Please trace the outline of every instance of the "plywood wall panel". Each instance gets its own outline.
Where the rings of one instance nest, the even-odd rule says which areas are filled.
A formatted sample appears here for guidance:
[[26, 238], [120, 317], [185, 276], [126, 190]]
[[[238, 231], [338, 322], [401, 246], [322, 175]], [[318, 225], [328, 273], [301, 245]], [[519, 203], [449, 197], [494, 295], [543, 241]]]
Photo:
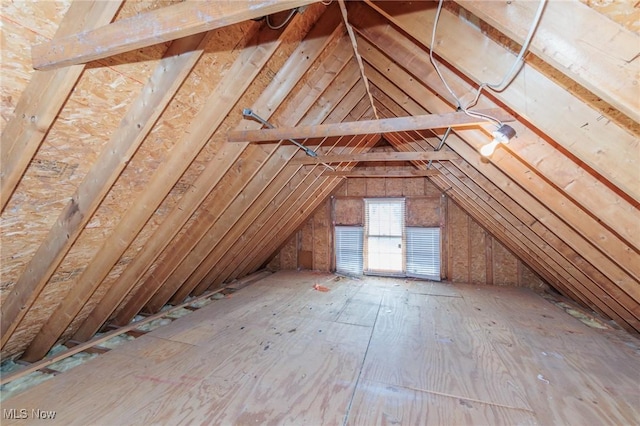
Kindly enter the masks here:
[[364, 223], [363, 200], [359, 198], [335, 198], [335, 219], [336, 225], [363, 225]]
[[44, 2], [14, 2], [2, 1], [0, 5], [0, 14], [2, 21], [1, 43], [2, 47], [2, 78], [0, 112], [0, 133], [4, 131], [6, 125], [14, 113], [17, 104], [22, 92], [27, 86], [34, 71], [30, 60], [25, 60], [25, 52], [30, 52], [32, 45], [50, 40], [55, 34], [72, 1]]
[[408, 197], [411, 196], [419, 196], [424, 195], [424, 191], [425, 185], [424, 183], [425, 179], [423, 178], [418, 177], [414, 178], [402, 178], [403, 190], [403, 195]]
[[518, 281], [518, 265], [517, 267], [518, 260], [512, 253], [496, 240], [494, 239], [492, 251], [493, 253], [493, 285], [517, 285]]
[[281, 269], [286, 270], [290, 270], [297, 269], [298, 235], [297, 231], [284, 245], [280, 252], [281, 266], [280, 264]]
[[331, 239], [330, 212], [330, 199], [327, 199], [318, 209], [313, 216], [314, 241], [313, 252], [313, 269], [321, 271], [329, 271], [331, 263], [330, 255], [332, 246]]
[[531, 288], [535, 290], [547, 290], [551, 287], [537, 274], [522, 262], [518, 260], [519, 264], [519, 285], [525, 287]]
[[429, 179], [425, 178], [421, 178], [422, 182], [423, 182], [424, 194], [426, 196], [435, 197], [439, 197], [443, 194], [442, 193]]
[[448, 208], [449, 249], [450, 261], [453, 275], [448, 278], [455, 282], [469, 282], [469, 275], [469, 222], [468, 217], [464, 211], [454, 203], [450, 202]]
[[440, 198], [432, 198], [419, 197], [415, 198], [406, 198], [406, 222], [407, 226], [414, 226], [437, 227], [440, 225], [441, 216]]
[[341, 184], [339, 184], [333, 194], [336, 197], [347, 196], [348, 183], [348, 179], [345, 178]]
[[366, 178], [351, 178], [347, 180], [347, 196], [365, 196], [367, 192]]
[[314, 241], [314, 226], [313, 220], [308, 220], [310, 221], [305, 222], [299, 231], [300, 235], [301, 235], [300, 240], [300, 250], [305, 251], [309, 251], [309, 252], [313, 251]]
[[387, 197], [402, 197], [404, 188], [403, 183], [401, 178], [385, 178], [385, 193]]
[[487, 259], [485, 249], [485, 241], [486, 233], [478, 224], [470, 220], [469, 233], [470, 280], [473, 283], [478, 283], [483, 284], [487, 282], [486, 276], [487, 268]]
[[366, 197], [383, 197], [387, 196], [386, 191], [385, 178], [367, 178], [366, 181]]

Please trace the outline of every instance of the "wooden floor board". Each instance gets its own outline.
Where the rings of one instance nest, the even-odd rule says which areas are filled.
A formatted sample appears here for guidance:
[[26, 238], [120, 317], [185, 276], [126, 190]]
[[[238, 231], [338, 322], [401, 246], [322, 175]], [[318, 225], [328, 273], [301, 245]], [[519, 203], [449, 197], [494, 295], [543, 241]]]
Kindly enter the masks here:
[[376, 382], [368, 381], [362, 381], [356, 392], [353, 405], [349, 414], [348, 425], [463, 425], [467, 424], [490, 425], [504, 424], [513, 425], [537, 425], [536, 417], [532, 412], [525, 410], [518, 410], [479, 402], [462, 398], [443, 395]]
[[[56, 418], [48, 424], [329, 424], [373, 425], [378, 424], [637, 424], [640, 417], [640, 352], [637, 338], [614, 330], [600, 330], [588, 327], [535, 293], [525, 289], [465, 285], [376, 277], [354, 279], [307, 272], [279, 272], [206, 306], [3, 402], [2, 408], [55, 410]], [[30, 424], [26, 421], [4, 418], [2, 424]], [[316, 283], [330, 289], [324, 293], [313, 288]]]

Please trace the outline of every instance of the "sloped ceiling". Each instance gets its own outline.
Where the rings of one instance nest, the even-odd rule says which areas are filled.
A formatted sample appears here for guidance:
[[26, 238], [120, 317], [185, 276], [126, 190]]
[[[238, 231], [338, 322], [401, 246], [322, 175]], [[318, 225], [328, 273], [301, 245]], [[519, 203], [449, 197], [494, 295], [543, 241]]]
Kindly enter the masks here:
[[[217, 2], [219, 16], [206, 33], [180, 32], [125, 53], [94, 57], [85, 65], [66, 65], [47, 71], [34, 71], [30, 47], [147, 13], [170, 10], [172, 1], [2, 4], [2, 356], [21, 354], [28, 360], [39, 360], [59, 339], [88, 340], [105, 322], [124, 326], [139, 312], [151, 312], [258, 270], [342, 180], [324, 174], [325, 166], [290, 163], [304, 154], [289, 143], [232, 143], [227, 140], [228, 131], [260, 128], [259, 123], [242, 119], [242, 108], [249, 108], [278, 127], [374, 119], [373, 103], [379, 118], [452, 112], [456, 104], [428, 61], [436, 2], [347, 2], [349, 20], [355, 31], [371, 96], [367, 93], [337, 1], [328, 5], [306, 1], [272, 2]], [[505, 91], [482, 95], [477, 108], [501, 108], [514, 115], [517, 137], [486, 160], [477, 151], [489, 141], [494, 125], [458, 127], [448, 136], [444, 149], [455, 153], [457, 159], [432, 162], [439, 174], [428, 178], [555, 288], [631, 331], [640, 332], [639, 146], [638, 85], [640, 43], [635, 20], [611, 10], [617, 22], [575, 0], [549, 3], [522, 72]], [[525, 36], [536, 6], [528, 1], [494, 2], [448, 3], [440, 18], [435, 50], [444, 77], [454, 91], [468, 97], [480, 82], [500, 80]], [[380, 141], [381, 135], [356, 135], [304, 141], [320, 153], [363, 153]], [[397, 151], [433, 151], [445, 130], [388, 133], [385, 138]], [[311, 4], [280, 30], [270, 30], [260, 18], [268, 13], [276, 24], [286, 19], [289, 8]], [[105, 46], [118, 42], [119, 30], [96, 40]], [[137, 38], [153, 34], [149, 27], [133, 26]], [[203, 1], [180, 7], [207, 7]], [[339, 170], [354, 167], [352, 162], [339, 164]]]

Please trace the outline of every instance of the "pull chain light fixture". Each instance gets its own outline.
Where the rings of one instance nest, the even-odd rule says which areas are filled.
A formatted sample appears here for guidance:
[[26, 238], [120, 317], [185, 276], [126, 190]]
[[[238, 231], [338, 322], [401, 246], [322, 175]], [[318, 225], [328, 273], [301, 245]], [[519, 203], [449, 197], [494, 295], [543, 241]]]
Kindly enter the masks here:
[[494, 139], [489, 143], [483, 146], [480, 150], [481, 155], [487, 157], [492, 155], [498, 145], [503, 144], [507, 144], [516, 134], [514, 129], [498, 120], [494, 117], [477, 112], [470, 109], [477, 104], [478, 100], [483, 89], [486, 87], [496, 92], [500, 92], [506, 89], [519, 73], [524, 63], [523, 58], [526, 52], [540, 21], [547, 0], [540, 0], [540, 2], [531, 26], [519, 53], [515, 61], [499, 83], [490, 83], [484, 82], [479, 85], [474, 100], [465, 106], [461, 104], [460, 99], [447, 83], [441, 73], [433, 56], [433, 51], [435, 47], [436, 31], [444, 0], [440, 0], [437, 8], [432, 32], [431, 45], [429, 53], [430, 60], [443, 84], [456, 101], [458, 109], [463, 111], [465, 114], [489, 120], [495, 123], [499, 127], [492, 134]]

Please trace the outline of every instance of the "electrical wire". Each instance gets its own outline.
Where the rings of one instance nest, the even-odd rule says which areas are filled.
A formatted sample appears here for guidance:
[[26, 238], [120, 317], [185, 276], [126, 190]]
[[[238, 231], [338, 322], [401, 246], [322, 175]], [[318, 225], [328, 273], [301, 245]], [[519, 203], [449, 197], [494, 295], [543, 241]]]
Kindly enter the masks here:
[[266, 22], [268, 27], [273, 30], [278, 30], [284, 27], [291, 19], [298, 9], [294, 7], [290, 12], [286, 19], [280, 24], [276, 26], [272, 25], [270, 20], [270, 16], [266, 16]]
[[431, 48], [429, 54], [430, 60], [443, 84], [454, 98], [458, 108], [468, 115], [492, 121], [502, 127], [502, 122], [494, 117], [471, 110], [469, 109], [477, 104], [483, 88], [488, 88], [496, 92], [500, 92], [506, 89], [512, 82], [519, 73], [524, 63], [523, 57], [528, 49], [529, 45], [538, 26], [547, 0], [540, 0], [537, 10], [526, 38], [516, 59], [509, 70], [505, 74], [500, 82], [496, 83], [490, 83], [484, 82], [480, 84], [473, 100], [465, 106], [461, 104], [460, 99], [447, 83], [441, 73], [433, 56], [433, 52], [435, 47], [435, 39], [437, 27], [443, 4], [443, 0], [439, 0], [432, 31]]

